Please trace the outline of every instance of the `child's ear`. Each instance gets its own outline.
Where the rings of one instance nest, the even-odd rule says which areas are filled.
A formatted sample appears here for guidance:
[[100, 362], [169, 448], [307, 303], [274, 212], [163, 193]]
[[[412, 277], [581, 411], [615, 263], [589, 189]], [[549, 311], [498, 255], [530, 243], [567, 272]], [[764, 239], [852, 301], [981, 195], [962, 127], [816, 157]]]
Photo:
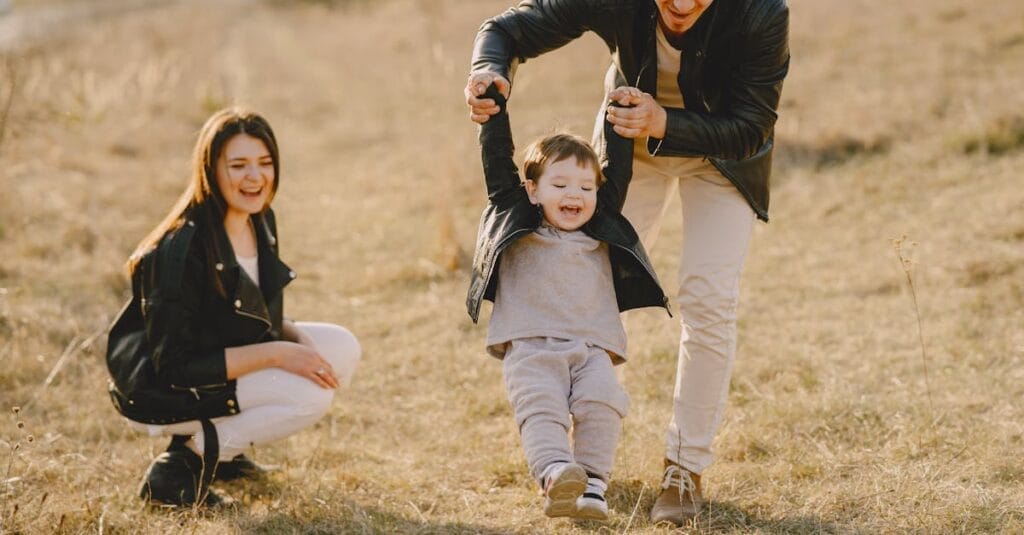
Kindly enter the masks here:
[[532, 180], [526, 179], [524, 183], [526, 190], [529, 199], [532, 204], [538, 204], [539, 202], [536, 196], [537, 186], [536, 182]]

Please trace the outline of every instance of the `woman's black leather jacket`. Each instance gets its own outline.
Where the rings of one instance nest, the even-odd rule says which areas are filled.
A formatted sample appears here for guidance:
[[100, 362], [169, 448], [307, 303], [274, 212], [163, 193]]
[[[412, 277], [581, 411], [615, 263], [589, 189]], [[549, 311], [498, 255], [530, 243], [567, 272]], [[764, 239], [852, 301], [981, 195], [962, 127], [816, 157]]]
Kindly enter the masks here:
[[[784, 0], [715, 0], [684, 36], [678, 84], [687, 109], [668, 109], [665, 139], [648, 139], [648, 151], [655, 156], [705, 157], [736, 186], [760, 219], [767, 221], [774, 126], [783, 82], [789, 67], [788, 28], [788, 8]], [[657, 6], [653, 0], [527, 0], [484, 23], [476, 37], [471, 70], [496, 72], [511, 81], [519, 63], [562, 46], [591, 30], [603, 40], [611, 52], [612, 62], [605, 78], [605, 94], [619, 86], [630, 85], [656, 96], [657, 76], [656, 28], [658, 24]], [[599, 125], [595, 125], [595, 138], [605, 130]], [[604, 119], [605, 97], [598, 118]]]
[[[132, 296], [113, 325], [108, 340], [107, 361], [112, 380], [108, 388], [115, 407], [128, 418], [145, 423], [163, 424], [229, 415], [239, 412], [234, 381], [226, 378], [225, 348], [281, 339], [283, 306], [282, 290], [296, 275], [279, 258], [274, 214], [270, 210], [250, 217], [256, 231], [260, 281], [258, 287], [240, 268], [220, 221], [207, 221], [202, 210], [194, 209], [187, 212], [182, 225], [167, 234], [154, 249], [143, 257], [132, 275]], [[208, 259], [206, 244], [211, 240], [216, 253], [213, 266]], [[224, 291], [222, 296], [213, 283], [210, 273], [215, 273]]]
[[[467, 311], [475, 323], [478, 319], [482, 299], [493, 301], [497, 285], [500, 254], [514, 241], [539, 227], [542, 217], [539, 207], [531, 204], [513, 160], [514, 146], [504, 97], [492, 85], [485, 95], [497, 102], [502, 110], [480, 127], [480, 142], [489, 202], [481, 216], [467, 300]], [[599, 154], [620, 156], [614, 159], [606, 158], [601, 161], [606, 180], [598, 190], [598, 204], [594, 216], [581, 228], [587, 235], [608, 244], [613, 278], [619, 309], [623, 311], [646, 306], [661, 306], [669, 310], [668, 301], [658, 281], [654, 270], [634, 229], [620, 212], [632, 174], [631, 158], [623, 151], [632, 151], [632, 141], [621, 137], [612, 130], [610, 123], [605, 122], [607, 130], [603, 138], [606, 144]]]

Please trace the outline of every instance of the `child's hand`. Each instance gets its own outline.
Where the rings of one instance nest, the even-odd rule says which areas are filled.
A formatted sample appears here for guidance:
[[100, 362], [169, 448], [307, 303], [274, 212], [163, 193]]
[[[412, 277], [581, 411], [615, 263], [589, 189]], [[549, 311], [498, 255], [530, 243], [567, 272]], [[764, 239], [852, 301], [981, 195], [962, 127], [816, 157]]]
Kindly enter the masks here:
[[667, 113], [655, 100], [653, 96], [634, 87], [624, 86], [615, 89], [608, 94], [608, 99], [624, 107], [608, 106], [607, 120], [614, 125], [615, 132], [626, 138], [650, 137], [663, 138], [666, 130]]
[[470, 108], [470, 117], [474, 122], [482, 124], [488, 121], [491, 116], [500, 112], [500, 108], [493, 99], [478, 99], [491, 84], [495, 84], [500, 93], [507, 99], [510, 94], [510, 82], [502, 76], [491, 72], [482, 71], [469, 74], [464, 92], [467, 104]]
[[608, 95], [609, 101], [615, 102], [623, 107], [630, 107], [638, 103], [644, 94], [640, 89], [630, 86], [621, 86], [611, 91]]

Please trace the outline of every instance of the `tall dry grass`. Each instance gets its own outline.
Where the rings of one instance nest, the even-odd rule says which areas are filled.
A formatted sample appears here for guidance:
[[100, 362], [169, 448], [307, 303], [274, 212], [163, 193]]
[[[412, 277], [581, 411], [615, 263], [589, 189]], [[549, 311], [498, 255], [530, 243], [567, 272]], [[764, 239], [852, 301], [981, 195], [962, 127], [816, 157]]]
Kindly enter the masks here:
[[[0, 105], [11, 95], [0, 151], [0, 410], [0, 532], [395, 533], [666, 532], [646, 519], [656, 488], [674, 375], [678, 324], [655, 310], [628, 314], [631, 360], [620, 372], [632, 398], [609, 498], [615, 513], [606, 528], [544, 519], [520, 451], [497, 365], [481, 351], [486, 327], [470, 323], [462, 306], [478, 213], [485, 201], [473, 129], [460, 99], [473, 33], [482, 19], [507, 7], [507, 1], [170, 2], [96, 14], [5, 51], [0, 67]], [[791, 0], [793, 63], [780, 112], [771, 224], [758, 226], [744, 275], [739, 352], [726, 419], [716, 443], [718, 461], [703, 477], [711, 506], [688, 533], [1014, 533], [1024, 531], [1024, 475], [1019, 460], [1024, 441], [1024, 194], [1019, 179], [1024, 157], [1019, 125], [1024, 107], [1024, 7], [1010, 0], [967, 5], [949, 0], [891, 3]], [[268, 116], [282, 140], [282, 186], [277, 201], [284, 259], [301, 274], [286, 298], [290, 317], [343, 323], [360, 337], [366, 354], [356, 380], [317, 427], [253, 455], [283, 468], [264, 481], [224, 486], [241, 507], [222, 513], [150, 511], [134, 497], [141, 471], [165, 443], [130, 431], [105, 400], [104, 329], [127, 294], [121, 265], [137, 240], [158, 221], [184, 184], [189, 149], [203, 120], [212, 110], [234, 102], [248, 103]], [[519, 145], [556, 127], [589, 133], [607, 58], [593, 36], [521, 67], [510, 109]], [[674, 289], [680, 222], [674, 207], [652, 256], [666, 286]], [[907, 250], [917, 303], [889, 240], [905, 235], [918, 245]], [[67, 1], [20, 2], [16, 10], [68, 6]]]

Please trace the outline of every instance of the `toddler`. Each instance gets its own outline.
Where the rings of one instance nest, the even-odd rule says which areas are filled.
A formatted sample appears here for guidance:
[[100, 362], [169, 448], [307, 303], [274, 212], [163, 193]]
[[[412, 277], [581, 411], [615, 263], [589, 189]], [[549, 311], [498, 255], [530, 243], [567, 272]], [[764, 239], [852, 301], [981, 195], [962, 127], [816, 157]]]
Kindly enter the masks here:
[[[489, 203], [481, 219], [468, 302], [470, 316], [477, 320], [482, 298], [494, 301], [486, 345], [490, 354], [503, 360], [503, 374], [530, 470], [545, 492], [544, 512], [548, 516], [607, 520], [608, 508], [604, 497], [629, 400], [612, 367], [626, 360], [626, 337], [618, 312], [642, 306], [667, 306], [667, 300], [633, 228], [619, 212], [632, 169], [602, 169], [599, 157], [585, 140], [564, 133], [543, 137], [528, 148], [524, 163], [525, 180], [521, 181], [512, 158], [514, 151], [504, 98], [491, 86], [486, 96], [497, 101], [502, 110], [481, 127], [480, 138]], [[609, 126], [607, 150], [632, 150], [632, 142], [616, 135]]]

